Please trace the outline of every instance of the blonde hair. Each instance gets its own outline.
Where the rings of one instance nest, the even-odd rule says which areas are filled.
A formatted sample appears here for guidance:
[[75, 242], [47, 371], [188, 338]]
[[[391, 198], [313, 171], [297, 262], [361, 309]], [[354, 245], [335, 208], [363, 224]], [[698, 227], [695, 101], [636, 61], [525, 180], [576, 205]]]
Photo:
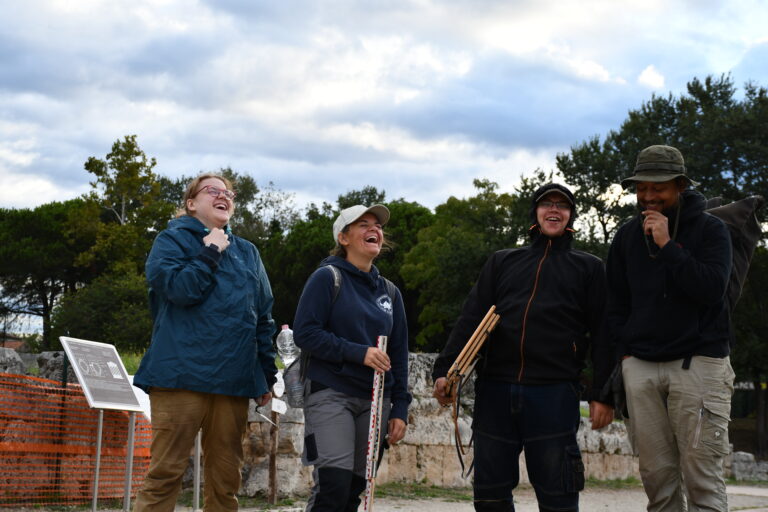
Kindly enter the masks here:
[[184, 215], [192, 215], [189, 211], [187, 205], [188, 200], [193, 198], [197, 195], [200, 183], [206, 179], [212, 178], [221, 180], [229, 191], [234, 189], [230, 180], [218, 173], [207, 172], [199, 175], [190, 181], [186, 189], [182, 199], [182, 207], [177, 210], [176, 217], [180, 217]]

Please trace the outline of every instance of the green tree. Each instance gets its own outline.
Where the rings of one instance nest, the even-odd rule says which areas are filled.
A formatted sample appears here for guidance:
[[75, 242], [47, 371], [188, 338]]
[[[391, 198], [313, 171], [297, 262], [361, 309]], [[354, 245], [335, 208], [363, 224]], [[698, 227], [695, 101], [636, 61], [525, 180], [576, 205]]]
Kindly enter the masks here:
[[305, 212], [304, 217], [295, 222], [287, 233], [276, 232], [259, 248], [270, 279], [275, 300], [273, 316], [278, 323], [292, 324], [299, 298], [307, 279], [334, 246], [332, 238], [332, 226], [335, 215], [330, 204], [324, 203], [320, 206], [311, 204]]
[[33, 209], [0, 209], [0, 286], [2, 290], [2, 302], [6, 313], [37, 316], [42, 319], [43, 329], [42, 347], [46, 349], [52, 346], [51, 325], [51, 312], [63, 293], [73, 291], [93, 277], [92, 269], [75, 264], [80, 251], [92, 245], [95, 237], [95, 232], [74, 227], [77, 221], [90, 212], [89, 202], [79, 199], [45, 204]]
[[[405, 254], [405, 260], [400, 272], [408, 288], [420, 290], [418, 302], [421, 312], [418, 318], [420, 328], [416, 338], [416, 346], [425, 351], [435, 351], [441, 349], [460, 312], [461, 307], [488, 256], [496, 250], [516, 246], [525, 239], [530, 225], [530, 191], [523, 196], [518, 194], [498, 193], [498, 184], [485, 180], [475, 180], [476, 195], [466, 199], [451, 198], [436, 208], [433, 222], [418, 233], [418, 243]], [[524, 180], [521, 187], [528, 191], [536, 187], [532, 180]]]
[[608, 244], [617, 227], [634, 212], [633, 201], [622, 198], [620, 180], [632, 174], [637, 154], [645, 147], [654, 144], [667, 144], [679, 148], [685, 157], [687, 173], [702, 185], [698, 188], [706, 197], [722, 196], [729, 201], [757, 193], [768, 198], [768, 133], [760, 127], [768, 126], [768, 90], [751, 83], [745, 85], [743, 98], [737, 99], [737, 91], [730, 76], [724, 75], [717, 78], [709, 76], [702, 81], [695, 78], [687, 84], [687, 93], [679, 96], [653, 96], [638, 109], [631, 110], [618, 130], [609, 131], [602, 144], [598, 136], [572, 147], [570, 152], [557, 155], [557, 168], [568, 183], [575, 187], [575, 194], [587, 217], [588, 233], [596, 243]]
[[[163, 200], [162, 183], [153, 171], [156, 164], [155, 158], [148, 158], [138, 145], [136, 135], [129, 135], [114, 143], [111, 150], [104, 159], [89, 157], [84, 166], [87, 171], [95, 176], [95, 181], [91, 182], [92, 191], [87, 198], [100, 207], [97, 239], [95, 244], [79, 256], [78, 263], [85, 266], [95, 265], [102, 271], [110, 271], [114, 267], [122, 267], [128, 262], [132, 263], [136, 272], [141, 271], [154, 237], [164, 227], [176, 208], [174, 204]], [[85, 222], [92, 222], [96, 219], [91, 217]]]
[[136, 135], [128, 135], [114, 143], [111, 150], [104, 159], [89, 157], [84, 166], [87, 171], [95, 176], [95, 181], [89, 183], [94, 190], [90, 195], [109, 213], [108, 217], [122, 225], [131, 224], [154, 226], [160, 220], [153, 216], [158, 213], [155, 207], [159, 206], [161, 210], [167, 210], [164, 203], [157, 203], [160, 192], [160, 184], [153, 170], [156, 165], [155, 158], [148, 158], [138, 145]]
[[366, 206], [371, 206], [375, 204], [381, 204], [385, 203], [386, 193], [384, 190], [380, 191], [375, 187], [368, 185], [359, 190], [353, 190], [338, 196], [337, 203], [339, 210], [340, 211], [346, 208], [359, 204]]
[[132, 267], [99, 276], [86, 286], [66, 293], [59, 304], [54, 310], [52, 318], [52, 329], [56, 341], [60, 335], [69, 335], [80, 338], [113, 344], [121, 352], [140, 352], [148, 348], [151, 338], [152, 324], [147, 301], [147, 286], [143, 275], [136, 273]]
[[54, 321], [56, 334], [68, 333], [73, 336], [111, 342], [122, 348], [146, 348], [151, 335], [151, 325], [146, 304], [147, 289], [142, 276], [145, 262], [155, 235], [164, 227], [176, 208], [176, 204], [165, 200], [166, 190], [173, 182], [162, 180], [154, 173], [155, 159], [147, 157], [138, 145], [135, 134], [116, 141], [104, 159], [90, 157], [85, 164], [85, 169], [95, 176], [92, 192], [84, 199], [84, 214], [70, 223], [69, 232], [86, 232], [94, 234], [94, 243], [82, 248], [74, 261], [78, 267], [91, 269], [100, 277], [82, 287], [67, 289], [64, 299], [57, 307]]
[[[416, 337], [419, 329], [418, 319], [420, 311], [419, 300], [421, 290], [414, 288], [407, 288], [402, 269], [406, 255], [418, 242], [418, 233], [432, 224], [434, 215], [429, 209], [415, 202], [409, 202], [401, 198], [386, 204], [391, 214], [390, 220], [384, 229], [386, 238], [391, 248], [383, 250], [375, 263], [381, 274], [391, 280], [400, 290], [402, 295], [408, 323], [409, 337], [409, 347], [413, 350], [417, 350]], [[368, 204], [378, 204], [372, 202]]]

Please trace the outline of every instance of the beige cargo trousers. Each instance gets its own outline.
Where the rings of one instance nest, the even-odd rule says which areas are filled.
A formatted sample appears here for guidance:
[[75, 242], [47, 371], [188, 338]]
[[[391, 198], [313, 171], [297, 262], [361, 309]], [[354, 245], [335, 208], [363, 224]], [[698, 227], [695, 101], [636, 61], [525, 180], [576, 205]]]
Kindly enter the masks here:
[[634, 451], [639, 457], [640, 473], [649, 502], [646, 510], [656, 512], [677, 512], [685, 510], [692, 511], [724, 511], [728, 510], [723, 467], [725, 457], [729, 451], [728, 428], [733, 390], [734, 374], [728, 357], [722, 358], [693, 356], [688, 369], [683, 368], [684, 359], [664, 362], [652, 362], [630, 357], [623, 360], [622, 367], [629, 417], [627, 424]]

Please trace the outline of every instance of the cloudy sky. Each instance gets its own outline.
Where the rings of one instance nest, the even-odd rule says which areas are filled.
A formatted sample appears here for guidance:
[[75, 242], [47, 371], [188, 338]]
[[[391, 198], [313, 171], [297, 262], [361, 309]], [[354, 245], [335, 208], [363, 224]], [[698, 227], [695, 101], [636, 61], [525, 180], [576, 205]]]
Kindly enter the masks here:
[[146, 154], [157, 159], [156, 172], [170, 177], [229, 167], [294, 194], [298, 207], [313, 201], [334, 201], [338, 194], [370, 184], [386, 191], [389, 199], [402, 197], [433, 207], [452, 195], [463, 197], [472, 193], [472, 178], [491, 178], [509, 191], [520, 176], [538, 168], [553, 169], [555, 155], [582, 141], [618, 127], [628, 112], [655, 94], [680, 94], [690, 79], [730, 72], [739, 89], [748, 79], [768, 87], [768, 7], [763, 0], [579, 0], [387, 0], [239, 0], [0, 0], [0, 179], [0, 207], [26, 207], [79, 195], [90, 189], [83, 165], [89, 156], [105, 157], [115, 140], [134, 133]]

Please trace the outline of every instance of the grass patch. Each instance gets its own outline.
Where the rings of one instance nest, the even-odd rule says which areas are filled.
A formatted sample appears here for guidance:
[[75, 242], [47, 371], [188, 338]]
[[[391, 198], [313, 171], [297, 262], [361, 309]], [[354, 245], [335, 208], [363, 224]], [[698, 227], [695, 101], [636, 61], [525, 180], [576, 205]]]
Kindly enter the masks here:
[[[266, 496], [258, 494], [254, 497], [242, 496], [238, 496], [239, 508], [257, 508], [269, 510], [274, 508], [294, 506], [298, 500], [291, 498], [278, 499], [275, 505], [269, 504]], [[177, 505], [188, 507], [192, 507], [193, 494], [192, 490], [183, 490], [179, 495], [177, 501]], [[202, 491], [201, 489], [200, 505], [202, 508], [203, 500]]]
[[138, 369], [140, 363], [144, 353], [124, 353], [120, 355], [120, 356], [127, 372], [130, 375], [134, 375]]
[[616, 490], [627, 489], [642, 488], [642, 482], [634, 477], [629, 477], [624, 479], [604, 480], [598, 480], [593, 477], [589, 477], [586, 481], [585, 487], [599, 488], [604, 489], [612, 489]]
[[448, 488], [440, 487], [423, 483], [387, 483], [376, 486], [376, 496], [380, 497], [404, 499], [440, 499], [445, 501], [464, 502], [473, 500], [471, 488]]
[[737, 480], [733, 478], [726, 478], [726, 484], [733, 486], [748, 486], [753, 487], [768, 488], [768, 481], [746, 480]]

